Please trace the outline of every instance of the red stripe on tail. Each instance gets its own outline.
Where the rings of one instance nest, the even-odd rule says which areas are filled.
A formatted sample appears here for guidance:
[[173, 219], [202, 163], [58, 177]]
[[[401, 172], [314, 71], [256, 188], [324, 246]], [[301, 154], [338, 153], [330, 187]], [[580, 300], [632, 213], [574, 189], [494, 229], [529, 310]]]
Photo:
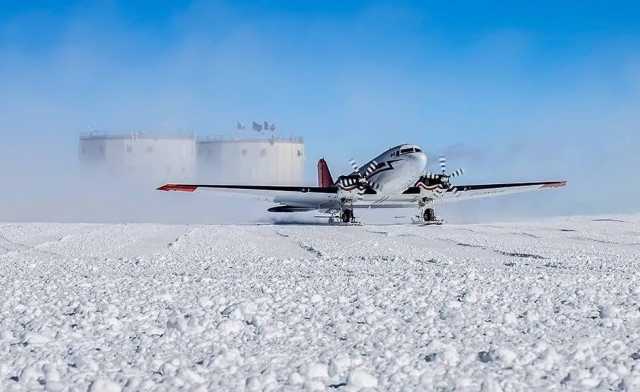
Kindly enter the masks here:
[[334, 182], [329, 170], [327, 163], [323, 158], [318, 161], [318, 186], [325, 188], [333, 186]]

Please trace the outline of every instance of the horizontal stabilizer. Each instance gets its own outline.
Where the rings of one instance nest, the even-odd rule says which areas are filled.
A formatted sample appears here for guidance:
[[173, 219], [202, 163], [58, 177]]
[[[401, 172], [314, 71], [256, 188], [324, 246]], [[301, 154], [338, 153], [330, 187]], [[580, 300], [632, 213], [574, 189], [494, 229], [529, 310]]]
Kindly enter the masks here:
[[197, 185], [179, 184], [166, 184], [156, 189], [158, 190], [165, 191], [173, 191], [190, 192], [194, 192], [198, 187]]

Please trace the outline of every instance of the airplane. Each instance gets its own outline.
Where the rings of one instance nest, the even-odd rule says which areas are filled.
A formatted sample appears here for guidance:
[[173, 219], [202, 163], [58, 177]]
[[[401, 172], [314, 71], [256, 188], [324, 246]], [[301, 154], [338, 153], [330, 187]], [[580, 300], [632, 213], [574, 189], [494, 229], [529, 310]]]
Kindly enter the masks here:
[[354, 160], [350, 161], [353, 171], [334, 180], [324, 158], [318, 161], [318, 186], [224, 185], [176, 184], [166, 184], [156, 189], [163, 191], [193, 192], [197, 190], [209, 190], [247, 194], [276, 203], [268, 212], [298, 212], [319, 210], [329, 214], [329, 223], [357, 224], [353, 209], [366, 208], [418, 208], [416, 223], [427, 225], [443, 223], [435, 216], [435, 204], [524, 192], [558, 188], [566, 186], [567, 181], [553, 181], [460, 185], [453, 185], [451, 180], [465, 174], [462, 169], [447, 173], [447, 161], [445, 157], [439, 157], [440, 172], [432, 173], [427, 171], [428, 156], [418, 145], [404, 144], [389, 149], [362, 166], [358, 166]]

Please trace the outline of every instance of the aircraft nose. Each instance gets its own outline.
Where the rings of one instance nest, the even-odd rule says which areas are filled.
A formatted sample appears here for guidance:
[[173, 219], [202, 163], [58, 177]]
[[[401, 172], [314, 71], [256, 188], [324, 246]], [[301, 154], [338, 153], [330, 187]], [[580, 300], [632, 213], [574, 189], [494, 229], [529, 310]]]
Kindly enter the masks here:
[[412, 154], [411, 153], [412, 161], [415, 162], [416, 169], [423, 171], [426, 169], [427, 163], [427, 157], [425, 153], [423, 152], [416, 152]]

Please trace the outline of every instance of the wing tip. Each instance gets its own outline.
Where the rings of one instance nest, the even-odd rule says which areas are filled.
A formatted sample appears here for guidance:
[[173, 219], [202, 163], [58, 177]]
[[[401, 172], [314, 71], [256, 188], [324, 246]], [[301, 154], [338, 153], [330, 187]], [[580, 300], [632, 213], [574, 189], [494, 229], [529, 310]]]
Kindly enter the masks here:
[[178, 184], [166, 184], [156, 188], [156, 190], [163, 191], [174, 191], [189, 192], [193, 192], [198, 188], [196, 185]]
[[542, 188], [559, 188], [564, 187], [567, 185], [568, 181], [564, 180], [560, 181], [556, 181], [547, 183], [542, 186]]

